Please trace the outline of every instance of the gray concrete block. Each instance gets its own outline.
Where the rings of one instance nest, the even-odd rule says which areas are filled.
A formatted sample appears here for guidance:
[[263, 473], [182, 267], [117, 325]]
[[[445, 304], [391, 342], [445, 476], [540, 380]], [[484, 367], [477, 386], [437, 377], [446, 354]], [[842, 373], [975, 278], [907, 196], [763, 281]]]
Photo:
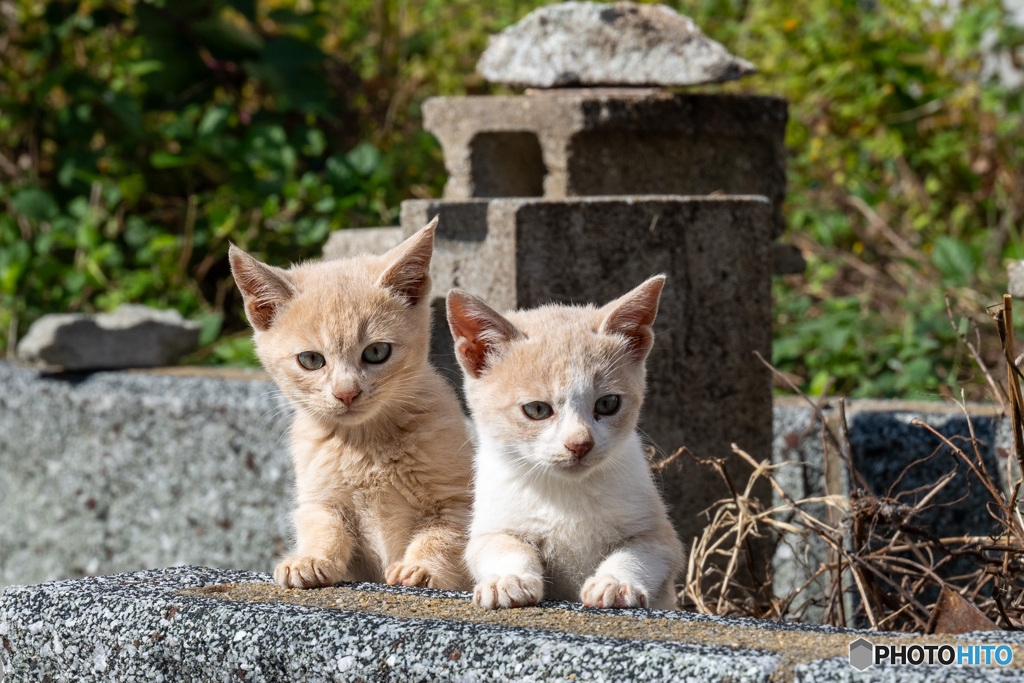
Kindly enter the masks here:
[[[483, 298], [498, 310], [532, 307], [551, 302], [609, 302], [658, 272], [669, 275], [655, 326], [656, 342], [648, 361], [648, 391], [641, 421], [642, 432], [665, 454], [685, 445], [701, 457], [726, 457], [736, 477], [749, 470], [730, 452], [733, 441], [754, 454], [771, 452], [771, 378], [752, 353], [771, 354], [770, 284], [770, 204], [760, 197], [642, 197], [576, 198], [554, 201], [538, 199], [503, 199], [466, 201], [412, 200], [402, 203], [402, 225], [407, 235], [438, 213], [440, 217], [432, 266], [432, 299], [436, 312], [433, 361], [461, 385], [443, 310], [443, 299], [450, 287], [460, 287]], [[696, 516], [722, 494], [715, 474], [685, 459], [664, 474], [664, 489], [682, 538], [696, 536], [704, 522]]]
[[543, 91], [523, 96], [482, 96], [427, 99], [423, 108], [425, 129], [435, 135], [442, 146], [449, 178], [444, 191], [445, 199], [462, 200], [478, 197], [542, 196], [550, 199], [606, 195], [703, 195], [717, 192], [732, 195], [765, 195], [772, 201], [773, 238], [784, 230], [782, 207], [786, 192], [785, 147], [787, 103], [779, 97], [597, 89]]
[[0, 363], [0, 542], [0, 586], [185, 563], [269, 570], [287, 540], [291, 468], [284, 437], [289, 415], [269, 382], [122, 373], [48, 375]]
[[647, 5], [631, 2], [600, 3], [592, 2], [562, 2], [536, 9], [518, 22], [492, 37], [477, 66], [477, 71], [491, 82], [543, 88], [576, 86], [631, 85], [681, 86], [734, 80], [756, 72], [753, 65], [732, 55], [719, 43], [707, 37], [692, 20], [663, 5]]
[[73, 313], [44, 315], [33, 323], [17, 347], [17, 358], [25, 364], [57, 371], [74, 371], [164, 366], [176, 364], [180, 358], [198, 348], [201, 328], [199, 323], [186, 320], [176, 310], [160, 310], [141, 305], [127, 304], [110, 313], [88, 314]]
[[[822, 436], [822, 422], [804, 402], [777, 401], [773, 413], [772, 464], [788, 464], [776, 470], [776, 479], [793, 501], [836, 494], [846, 496], [850, 490], [846, 468], [834, 449], [824, 447]], [[819, 536], [803, 536], [793, 533], [780, 535], [772, 561], [773, 571], [773, 589], [777, 597], [786, 598], [793, 589], [808, 584], [800, 599], [792, 605], [794, 610], [801, 610], [804, 619], [811, 623], [819, 622], [825, 614], [820, 601], [828, 593], [830, 577], [825, 574], [812, 580], [819, 567], [829, 559], [829, 547]], [[822, 503], [805, 506], [809, 513], [822, 520], [838, 523], [839, 512], [831, 513], [827, 505]], [[799, 523], [798, 514], [789, 513], [781, 517], [783, 522]], [[787, 502], [773, 491], [773, 505], [780, 506]]]
[[402, 239], [402, 232], [400, 227], [369, 227], [367, 228], [348, 228], [332, 232], [322, 250], [322, 259], [327, 260], [339, 259], [364, 254], [382, 254], [401, 243]]

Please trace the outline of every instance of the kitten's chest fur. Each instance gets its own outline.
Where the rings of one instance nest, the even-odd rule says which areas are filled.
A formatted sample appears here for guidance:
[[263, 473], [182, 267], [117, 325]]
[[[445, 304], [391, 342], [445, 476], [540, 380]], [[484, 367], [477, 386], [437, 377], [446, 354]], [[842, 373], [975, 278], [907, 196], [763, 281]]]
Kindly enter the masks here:
[[[631, 537], [647, 531], [652, 526], [647, 497], [654, 492], [648, 478], [634, 482], [628, 473], [619, 475], [599, 471], [584, 480], [573, 482], [553, 478], [525, 481], [503, 463], [500, 455], [480, 453], [476, 481], [478, 492], [472, 533], [504, 532], [516, 536], [536, 547], [542, 557], [547, 596], [553, 599], [576, 600], [581, 586], [609, 554]], [[629, 491], [637, 492], [635, 500], [624, 494]]]
[[417, 428], [416, 424], [396, 425], [369, 438], [341, 430], [328, 430], [300, 412], [293, 425], [292, 452], [295, 467], [298, 503], [315, 502], [334, 508], [343, 516], [355, 543], [355, 552], [349, 566], [348, 580], [378, 581], [383, 569], [402, 558], [406, 548], [426, 517], [440, 514], [463, 528], [467, 527], [471, 480], [461, 415], [430, 415], [431, 426]]

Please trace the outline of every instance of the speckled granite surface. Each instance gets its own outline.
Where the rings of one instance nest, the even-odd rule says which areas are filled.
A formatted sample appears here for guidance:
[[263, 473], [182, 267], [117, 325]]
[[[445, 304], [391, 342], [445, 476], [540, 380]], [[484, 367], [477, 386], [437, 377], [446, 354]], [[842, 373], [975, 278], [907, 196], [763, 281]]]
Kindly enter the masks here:
[[267, 571], [290, 541], [289, 524], [291, 465], [287, 449], [288, 411], [270, 382], [195, 376], [171, 376], [118, 372], [48, 375], [0, 362], [0, 586], [183, 564], [197, 564]]
[[883, 634], [651, 610], [591, 610], [565, 603], [545, 603], [536, 608], [488, 612], [472, 607], [467, 594], [355, 584], [310, 591], [287, 591], [274, 586], [266, 574], [187, 567], [27, 586], [7, 586], [0, 599], [0, 681], [276, 681], [546, 681], [550, 680], [641, 681], [1006, 681], [1023, 679], [1021, 668], [971, 667], [873, 667], [860, 674], [849, 666], [845, 653], [849, 643], [863, 634], [874, 642], [1001, 642], [1013, 645], [1015, 665], [1024, 664], [1024, 634], [994, 632], [956, 637]]
[[[0, 602], [0, 656], [6, 681], [173, 680], [247, 681], [430, 681], [442, 679], [462, 681], [525, 680], [701, 680], [766, 681], [777, 662], [771, 654], [674, 642], [648, 642], [610, 637], [579, 636], [550, 630], [471, 623], [424, 613], [421, 618], [397, 617], [370, 612], [261, 601], [240, 601], [180, 594], [187, 587], [270, 581], [267, 575], [186, 567], [5, 589]], [[403, 589], [403, 592], [468, 602], [468, 595]], [[372, 585], [354, 585], [354, 589], [386, 598], [390, 593]]]

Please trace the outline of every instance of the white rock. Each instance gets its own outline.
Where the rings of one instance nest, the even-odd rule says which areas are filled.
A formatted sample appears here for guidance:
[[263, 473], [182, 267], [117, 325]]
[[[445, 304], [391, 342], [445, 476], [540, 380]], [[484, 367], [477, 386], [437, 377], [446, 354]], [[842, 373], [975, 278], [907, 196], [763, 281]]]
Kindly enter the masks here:
[[1024, 260], [1010, 263], [1008, 267], [1008, 292], [1014, 299], [1024, 299]]
[[477, 71], [489, 81], [538, 88], [582, 86], [678, 86], [734, 80], [757, 71], [752, 64], [730, 54], [722, 45], [706, 36], [691, 19], [663, 5], [643, 5], [631, 2], [602, 3], [590, 2], [567, 2], [539, 8], [491, 39], [477, 66]]

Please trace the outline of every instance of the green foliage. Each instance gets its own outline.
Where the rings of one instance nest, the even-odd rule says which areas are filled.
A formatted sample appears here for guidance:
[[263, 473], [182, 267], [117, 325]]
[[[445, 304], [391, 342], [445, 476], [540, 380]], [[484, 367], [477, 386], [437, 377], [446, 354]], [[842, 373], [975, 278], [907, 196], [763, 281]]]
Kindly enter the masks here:
[[0, 353], [43, 312], [110, 309], [127, 300], [174, 308], [204, 323], [204, 341], [212, 342], [193, 361], [255, 363], [226, 259], [228, 241], [278, 265], [317, 256], [329, 231], [350, 226], [395, 224], [401, 199], [439, 195], [444, 179], [440, 152], [434, 139], [420, 129], [419, 104], [425, 96], [483, 88], [472, 69], [488, 35], [519, 17], [538, 3], [427, 0], [400, 4], [395, 0], [303, 0], [67, 1], [14, 0], [0, 17], [0, 230]]
[[[425, 96], [487, 92], [473, 67], [489, 36], [544, 2], [537, 0], [427, 0], [410, 4], [392, 0], [260, 0], [53, 2], [14, 1], [0, 17], [0, 348], [45, 311], [109, 309], [127, 300], [175, 308], [204, 324], [202, 362], [255, 362], [225, 257], [229, 240], [277, 265], [315, 256], [328, 232], [341, 227], [394, 223], [401, 199], [438, 195], [444, 179], [440, 151], [418, 121]], [[840, 393], [877, 396], [945, 392], [963, 380], [968, 366], [944, 311], [946, 291], [967, 310], [982, 311], [1002, 288], [1004, 259], [1024, 257], [1017, 216], [1024, 215], [1024, 96], [981, 77], [981, 43], [1020, 46], [1021, 32], [1008, 24], [998, 0], [963, 3], [956, 12], [938, 4], [861, 0], [698, 0], [675, 5], [711, 35], [759, 66], [760, 74], [724, 89], [778, 95], [790, 100], [788, 234], [810, 260], [807, 274], [776, 281], [775, 363], [816, 392], [832, 376]], [[984, 339], [982, 354], [994, 357], [992, 340]]]
[[[374, 118], [360, 101], [366, 88], [351, 66], [325, 49], [334, 3], [316, 2], [293, 7], [234, 0], [187, 2], [14, 3], [15, 16], [2, 15], [0, 52], [0, 204], [0, 330], [24, 332], [31, 320], [48, 311], [110, 309], [128, 300], [170, 307], [211, 322], [205, 339], [243, 327], [225, 259], [229, 240], [263, 258], [284, 263], [316, 255], [329, 231], [351, 225], [392, 224], [397, 218], [397, 207], [416, 179], [423, 194], [439, 192], [441, 179], [436, 145], [429, 136], [412, 134], [406, 147], [384, 149], [360, 128]], [[208, 354], [213, 359], [250, 362], [251, 352], [218, 350]]]
[[[783, 95], [790, 101], [788, 236], [809, 258], [808, 274], [776, 283], [775, 365], [805, 378], [805, 389], [817, 391], [829, 375], [836, 379], [836, 391], [860, 397], [948, 393], [972, 374], [946, 313], [944, 297], [947, 292], [989, 332], [983, 311], [1005, 288], [1004, 261], [1022, 254], [1018, 218], [1024, 211], [1021, 171], [1024, 152], [1024, 96], [982, 76], [983, 43], [1010, 50], [1022, 44], [1021, 30], [1011, 27], [998, 0], [959, 3], [959, 10], [940, 3], [907, 3], [890, 0], [801, 0], [790, 2], [708, 0], [693, 14], [704, 29], [759, 66], [761, 74], [731, 89]], [[994, 359], [999, 344], [987, 333], [982, 354]]]

